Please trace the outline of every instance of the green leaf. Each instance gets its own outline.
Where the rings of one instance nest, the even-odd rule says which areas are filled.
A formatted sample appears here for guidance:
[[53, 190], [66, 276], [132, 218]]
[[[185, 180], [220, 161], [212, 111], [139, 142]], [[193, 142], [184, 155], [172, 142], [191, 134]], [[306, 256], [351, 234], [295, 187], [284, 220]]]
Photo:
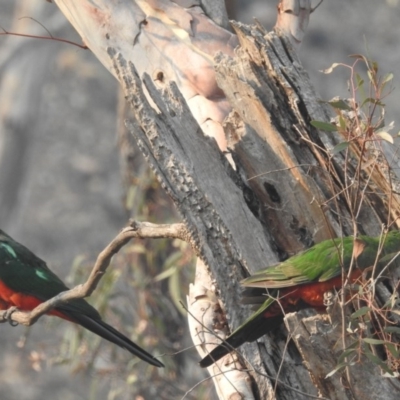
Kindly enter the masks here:
[[170, 255], [164, 262], [164, 268], [167, 268], [176, 264], [178, 264], [182, 257], [182, 253], [180, 251], [176, 251]]
[[359, 98], [360, 98], [359, 102], [362, 102], [367, 96], [364, 85], [365, 82], [363, 78], [358, 74], [356, 74], [357, 87], [354, 89], [359, 92]]
[[130, 185], [128, 189], [126, 194], [125, 205], [126, 209], [129, 210], [133, 210], [137, 193], [137, 186], [135, 185]]
[[338, 364], [336, 368], [329, 372], [325, 377], [325, 379], [326, 379], [332, 376], [337, 372], [346, 367], [346, 364]]
[[393, 138], [388, 132], [382, 131], [381, 132], [377, 132], [376, 135], [380, 137], [384, 140], [392, 144], [394, 144], [394, 142]]
[[389, 374], [393, 375], [393, 371], [389, 368], [385, 362], [384, 362], [378, 357], [374, 354], [368, 349], [366, 348], [364, 352], [367, 357], [370, 361], [378, 366], [383, 370]]
[[329, 101], [328, 104], [330, 104], [333, 108], [341, 110], [351, 111], [352, 109], [346, 102], [341, 99], [337, 100]]
[[381, 367], [382, 361], [382, 360], [370, 351], [365, 349], [365, 354], [368, 358], [371, 361], [375, 364], [380, 365]]
[[323, 130], [329, 132], [333, 132], [337, 131], [337, 129], [336, 125], [329, 123], [326, 122], [313, 120], [312, 122], [311, 120], [311, 125], [315, 127], [320, 130]]
[[385, 106], [385, 104], [374, 98], [368, 97], [362, 103], [360, 107], [361, 109], [365, 104], [369, 103], [383, 107]]
[[[384, 119], [382, 119], [378, 122], [380, 123], [375, 127], [374, 128], [375, 133], [377, 131], [385, 126], [385, 122]], [[386, 128], [387, 133], [390, 129], [391, 129], [390, 126]]]
[[400, 355], [400, 353], [396, 346], [392, 343], [386, 343], [386, 346], [388, 350], [392, 355], [395, 359], [398, 359]]
[[341, 114], [339, 117], [339, 125], [341, 129], [341, 130], [345, 130], [346, 128], [346, 121]]
[[365, 104], [369, 103], [373, 103], [374, 99], [370, 97], [369, 97], [365, 99], [364, 100], [361, 104], [360, 107], [361, 109]]
[[354, 353], [356, 353], [355, 352], [359, 345], [359, 341], [357, 340], [356, 340], [345, 349], [340, 355], [338, 359], [338, 364], [340, 364], [344, 362], [345, 358]]
[[348, 148], [350, 144], [349, 142], [341, 142], [332, 149], [332, 151], [331, 151], [333, 155], [337, 154], [344, 150]]
[[171, 277], [176, 272], [177, 268], [176, 266], [173, 266], [171, 267], [157, 275], [153, 278], [153, 281], [158, 282]]
[[357, 72], [356, 77], [357, 86], [356, 90], [357, 89], [362, 87], [364, 83], [364, 80]]
[[177, 270], [176, 273], [171, 276], [168, 282], [169, 284], [169, 290], [172, 300], [176, 307], [181, 313], [185, 315], [187, 311], [183, 310], [183, 309], [180, 302], [182, 301], [180, 278], [179, 270]]
[[372, 84], [374, 83], [374, 77], [373, 73], [369, 70], [368, 69], [367, 74], [369, 79]]
[[358, 310], [353, 313], [350, 318], [353, 319], [355, 319], [361, 316], [363, 316], [370, 312], [372, 310], [369, 307], [365, 306], [363, 307], [362, 307]]
[[380, 345], [385, 343], [385, 341], [384, 340], [369, 338], [363, 338], [362, 340], [366, 343], [374, 345]]
[[400, 334], [400, 327], [388, 326], [390, 327], [386, 327], [385, 326], [384, 331], [388, 333], [393, 333]]
[[356, 354], [356, 349], [352, 348], [351, 349], [347, 349], [341, 353], [338, 359], [338, 363], [341, 364], [343, 364], [346, 358], [352, 355]]

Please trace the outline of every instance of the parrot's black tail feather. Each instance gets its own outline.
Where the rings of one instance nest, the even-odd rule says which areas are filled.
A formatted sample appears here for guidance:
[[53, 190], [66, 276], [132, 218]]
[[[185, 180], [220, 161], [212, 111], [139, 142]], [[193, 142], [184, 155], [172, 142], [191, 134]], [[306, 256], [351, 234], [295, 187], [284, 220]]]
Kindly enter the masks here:
[[258, 310], [261, 305], [265, 302], [269, 295], [268, 291], [264, 288], [260, 288], [246, 287], [242, 292], [242, 296], [241, 303], [247, 305], [252, 305], [252, 310]]
[[164, 364], [140, 347], [110, 325], [101, 320], [94, 319], [86, 315], [79, 313], [74, 314], [70, 313], [70, 315], [74, 321], [90, 331], [111, 342], [127, 350], [136, 356], [152, 365], [158, 367], [164, 367]]
[[283, 316], [279, 316], [270, 318], [264, 318], [261, 314], [259, 317], [244, 324], [234, 332], [222, 343], [216, 347], [205, 357], [199, 363], [202, 368], [208, 367], [246, 342], [252, 342], [258, 339], [265, 334], [279, 326], [283, 319]]

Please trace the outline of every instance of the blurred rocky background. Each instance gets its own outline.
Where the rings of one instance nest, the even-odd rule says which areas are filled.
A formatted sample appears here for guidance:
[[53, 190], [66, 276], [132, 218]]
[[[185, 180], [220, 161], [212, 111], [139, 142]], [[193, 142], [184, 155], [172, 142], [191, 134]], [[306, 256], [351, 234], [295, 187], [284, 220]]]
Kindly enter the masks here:
[[[163, 223], [180, 220], [124, 130], [123, 121], [127, 114], [117, 83], [88, 50], [62, 42], [3, 35], [0, 39], [0, 227], [32, 250], [71, 285], [84, 280], [97, 255], [127, 222], [129, 217]], [[0, 398], [4, 400], [166, 398], [179, 399], [205, 376], [196, 365], [196, 354], [188, 350], [177, 356], [164, 355], [163, 360], [169, 368], [164, 371], [146, 371], [151, 382], [139, 378], [147, 367], [132, 360], [130, 356], [95, 340], [56, 318], [43, 318], [31, 329], [0, 324], [0, 343], [3, 355], [0, 370]], [[185, 299], [186, 288], [191, 279], [192, 253], [180, 243], [160, 241], [134, 243], [113, 260], [112, 269], [92, 303], [102, 311], [106, 319], [155, 354], [171, 354], [190, 346], [184, 315], [178, 299]], [[400, 36], [400, 2], [396, 0], [325, 0], [312, 16], [300, 56], [321, 98], [327, 100], [335, 96], [349, 97], [347, 86], [349, 70], [338, 69], [328, 76], [318, 72], [334, 63], [353, 63], [348, 55], [358, 53], [368, 55], [377, 61], [384, 72], [393, 72], [396, 87], [400, 53], [397, 46]], [[42, 0], [0, 0], [0, 26], [7, 31], [48, 37], [47, 29], [55, 37], [82, 43], [55, 5]], [[275, 24], [277, 0], [237, 0], [230, 2], [236, 19], [251, 24], [254, 16], [269, 30]], [[394, 121], [399, 132], [398, 100], [400, 92], [395, 90], [387, 99], [387, 122]], [[187, 399], [211, 398], [210, 387], [205, 383], [186, 395]], [[167, 325], [160, 314], [169, 316]]]

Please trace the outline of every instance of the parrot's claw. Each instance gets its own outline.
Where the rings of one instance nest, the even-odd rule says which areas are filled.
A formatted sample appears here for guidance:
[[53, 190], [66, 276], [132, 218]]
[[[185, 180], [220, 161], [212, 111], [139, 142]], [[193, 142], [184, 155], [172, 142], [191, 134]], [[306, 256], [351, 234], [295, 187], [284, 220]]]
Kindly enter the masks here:
[[340, 324], [342, 314], [341, 312], [341, 308], [339, 299], [338, 294], [336, 291], [332, 290], [333, 291], [328, 291], [324, 293], [323, 303], [325, 307], [331, 323], [331, 325], [335, 326], [339, 324]]
[[18, 323], [12, 320], [12, 314], [19, 309], [15, 306], [11, 306], [13, 307], [8, 308], [5, 313], [3, 317], [3, 321], [0, 322], [9, 322], [10, 325], [14, 327], [18, 325]]
[[333, 306], [333, 305], [337, 299], [336, 293], [332, 291], [328, 291], [324, 293], [323, 299], [323, 303], [325, 307]]

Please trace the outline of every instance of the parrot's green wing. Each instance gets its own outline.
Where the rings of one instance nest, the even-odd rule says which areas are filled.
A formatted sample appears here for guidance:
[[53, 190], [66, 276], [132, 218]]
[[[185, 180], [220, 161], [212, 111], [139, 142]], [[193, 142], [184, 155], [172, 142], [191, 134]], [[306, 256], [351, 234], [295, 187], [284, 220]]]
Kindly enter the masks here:
[[250, 287], [281, 288], [289, 287], [317, 281], [323, 282], [341, 274], [341, 263], [345, 266], [349, 265], [352, 257], [353, 241], [352, 237], [345, 237], [347, 238], [328, 240], [320, 243], [307, 250], [303, 251], [283, 262], [275, 266], [269, 267], [259, 271], [250, 277], [242, 281], [243, 286]]
[[275, 266], [269, 267], [259, 271], [250, 277], [242, 281], [243, 286], [250, 287], [275, 288], [284, 288], [314, 282], [324, 282], [342, 274], [342, 267], [345, 271], [349, 270], [354, 255], [355, 262], [354, 266], [363, 269], [373, 266], [377, 260], [378, 262], [377, 267], [382, 268], [387, 254], [400, 251], [400, 231], [393, 231], [384, 236], [373, 237], [365, 236], [361, 236], [356, 239], [352, 237], [338, 238], [327, 240], [316, 245], [298, 254]]

